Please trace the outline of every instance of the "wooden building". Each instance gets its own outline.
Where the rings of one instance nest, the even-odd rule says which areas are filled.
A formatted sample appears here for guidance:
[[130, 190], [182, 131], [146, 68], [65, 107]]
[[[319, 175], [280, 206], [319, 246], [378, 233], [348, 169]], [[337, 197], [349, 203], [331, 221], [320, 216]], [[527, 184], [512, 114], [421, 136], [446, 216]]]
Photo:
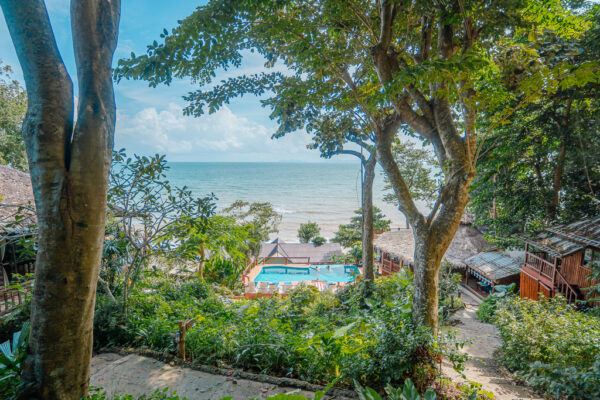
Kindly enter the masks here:
[[[374, 252], [379, 274], [384, 276], [398, 272], [401, 268], [406, 267], [412, 269], [415, 246], [411, 228], [389, 231], [377, 236], [374, 241]], [[465, 267], [463, 260], [489, 248], [490, 244], [484, 239], [482, 234], [473, 224], [471, 219], [465, 216], [461, 221], [461, 223], [453, 239], [444, 256], [444, 259], [460, 269]]]
[[465, 284], [483, 296], [493, 293], [495, 285], [507, 285], [513, 283], [519, 286], [520, 269], [523, 259], [523, 253], [516, 254], [512, 255], [505, 252], [497, 251], [489, 251], [479, 253], [464, 260], [465, 265]]
[[600, 216], [564, 225], [552, 227], [531, 236], [520, 236], [525, 243], [525, 258], [521, 268], [520, 287], [520, 293], [522, 298], [540, 299], [540, 294], [546, 297], [552, 297], [560, 293], [566, 298], [568, 302], [584, 299], [587, 292], [585, 289], [598, 282], [591, 281], [592, 263], [600, 263]]

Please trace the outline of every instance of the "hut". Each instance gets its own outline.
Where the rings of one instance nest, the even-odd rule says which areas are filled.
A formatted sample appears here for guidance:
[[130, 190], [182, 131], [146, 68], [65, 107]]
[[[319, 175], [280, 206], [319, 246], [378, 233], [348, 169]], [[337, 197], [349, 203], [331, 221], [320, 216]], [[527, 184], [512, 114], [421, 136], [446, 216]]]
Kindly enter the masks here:
[[258, 260], [266, 264], [286, 264], [290, 263], [313, 264], [324, 264], [331, 263], [334, 256], [343, 256], [342, 248], [339, 243], [325, 243], [321, 244], [305, 243], [287, 243], [277, 238], [272, 242], [263, 244], [259, 253]]
[[587, 292], [586, 288], [598, 283], [591, 279], [593, 265], [598, 266], [600, 262], [600, 217], [594, 217], [548, 228], [535, 234], [518, 236], [525, 242], [525, 257], [521, 268], [520, 291], [520, 296], [537, 300], [542, 293], [545, 297], [552, 297], [560, 293], [571, 303], [584, 298]]
[[[22, 303], [25, 297], [23, 291], [14, 289], [10, 286], [15, 280], [16, 276], [33, 273], [35, 264], [35, 252], [34, 245], [37, 231], [35, 225], [36, 221], [32, 188], [29, 174], [4, 166], [0, 166], [0, 192], [2, 196], [0, 203], [0, 315], [9, 311], [16, 305]], [[26, 289], [31, 286], [25, 281], [22, 286]]]
[[465, 268], [465, 284], [472, 289], [484, 296], [492, 293], [496, 285], [519, 284], [520, 268], [523, 261], [524, 254], [520, 252], [511, 253], [498, 251], [485, 251], [472, 256], [464, 260]]
[[[404, 266], [408, 267], [412, 269], [414, 261], [413, 257], [415, 248], [412, 230], [410, 229], [400, 229], [386, 232], [376, 237], [374, 241], [374, 251], [380, 275], [388, 275], [397, 272]], [[452, 241], [444, 256], [445, 260], [451, 263], [457, 268], [464, 269], [466, 265], [463, 260], [476, 254], [491, 246], [483, 237], [482, 233], [474, 226], [471, 218], [464, 215]]]

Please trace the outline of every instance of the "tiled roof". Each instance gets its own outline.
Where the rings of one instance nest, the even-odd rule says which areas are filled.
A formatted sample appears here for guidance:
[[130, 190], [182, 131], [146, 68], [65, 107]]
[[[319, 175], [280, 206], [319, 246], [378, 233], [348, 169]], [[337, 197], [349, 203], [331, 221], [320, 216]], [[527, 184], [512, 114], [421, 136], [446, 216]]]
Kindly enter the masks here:
[[290, 262], [307, 263], [310, 258], [310, 263], [317, 263], [330, 262], [332, 255], [342, 255], [342, 249], [339, 243], [326, 243], [318, 245], [311, 243], [286, 243], [277, 239], [273, 242], [263, 244], [258, 258], [274, 257], [291, 258]]

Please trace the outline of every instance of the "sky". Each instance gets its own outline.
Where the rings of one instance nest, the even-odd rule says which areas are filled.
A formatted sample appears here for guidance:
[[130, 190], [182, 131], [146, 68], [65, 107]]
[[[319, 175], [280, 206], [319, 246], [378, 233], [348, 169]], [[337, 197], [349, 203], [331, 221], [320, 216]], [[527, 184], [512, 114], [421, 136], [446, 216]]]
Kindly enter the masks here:
[[[117, 109], [117, 121], [115, 137], [115, 148], [126, 148], [128, 153], [144, 154], [165, 153], [168, 161], [223, 162], [335, 162], [321, 159], [317, 151], [305, 148], [311, 139], [305, 132], [299, 132], [280, 139], [270, 139], [276, 128], [276, 122], [269, 119], [269, 110], [261, 106], [259, 98], [251, 96], [236, 99], [216, 113], [197, 118], [184, 116], [182, 110], [186, 103], [181, 96], [199, 88], [187, 80], [174, 81], [170, 86], [149, 87], [145, 81], [123, 81], [115, 86]], [[197, 6], [206, 2], [197, 0], [122, 0], [119, 40], [114, 59], [113, 66], [121, 58], [129, 57], [130, 53], [142, 54], [151, 42], [158, 39], [164, 27], [169, 30], [177, 25], [177, 21], [192, 13]], [[69, 0], [46, 0], [46, 4], [58, 46], [67, 69], [75, 84], [77, 78], [71, 37]], [[14, 69], [13, 78], [24, 83], [20, 66], [2, 12], [0, 8], [0, 60]], [[241, 68], [218, 73], [216, 79], [220, 80], [240, 74], [257, 72], [264, 69], [264, 61], [260, 55], [248, 53]], [[337, 157], [337, 162], [357, 162], [350, 156]]]

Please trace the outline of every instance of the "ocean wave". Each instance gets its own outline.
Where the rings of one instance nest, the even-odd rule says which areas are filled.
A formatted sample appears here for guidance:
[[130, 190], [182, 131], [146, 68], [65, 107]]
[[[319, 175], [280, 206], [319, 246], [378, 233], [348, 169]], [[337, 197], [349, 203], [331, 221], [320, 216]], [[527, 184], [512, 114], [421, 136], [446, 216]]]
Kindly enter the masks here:
[[280, 207], [274, 207], [273, 210], [280, 214], [291, 214], [295, 212], [295, 211], [290, 210]]

